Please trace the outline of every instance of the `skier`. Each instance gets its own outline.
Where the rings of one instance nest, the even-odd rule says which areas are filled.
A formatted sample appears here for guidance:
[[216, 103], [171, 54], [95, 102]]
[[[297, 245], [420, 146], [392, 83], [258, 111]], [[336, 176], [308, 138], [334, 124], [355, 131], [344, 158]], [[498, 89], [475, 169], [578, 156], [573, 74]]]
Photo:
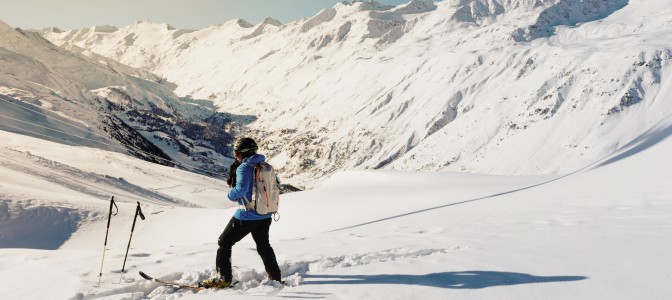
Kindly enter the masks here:
[[252, 138], [240, 138], [234, 144], [234, 154], [236, 161], [231, 165], [229, 185], [236, 184], [228, 194], [229, 200], [236, 202], [241, 206], [231, 219], [218, 240], [219, 247], [217, 251], [216, 262], [216, 269], [219, 277], [209, 278], [199, 284], [199, 286], [210, 288], [225, 288], [231, 286], [232, 282], [231, 256], [232, 246], [250, 233], [255, 241], [258, 253], [261, 257], [269, 279], [281, 282], [281, 272], [277, 262], [275, 254], [269, 242], [269, 231], [272, 220], [272, 214], [261, 215], [253, 210], [246, 210], [243, 203], [243, 199], [252, 199], [252, 188], [254, 165], [265, 161], [265, 155], [255, 153], [259, 148]]

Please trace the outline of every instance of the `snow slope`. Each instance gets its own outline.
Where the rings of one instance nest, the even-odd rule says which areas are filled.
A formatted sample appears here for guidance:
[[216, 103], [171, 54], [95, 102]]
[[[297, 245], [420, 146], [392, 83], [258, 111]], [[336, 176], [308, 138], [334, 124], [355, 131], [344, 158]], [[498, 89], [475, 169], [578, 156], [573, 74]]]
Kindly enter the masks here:
[[[4, 299], [14, 299], [23, 295], [28, 290], [28, 299], [63, 299], [72, 297], [73, 288], [81, 285], [77, 264], [93, 254], [88, 252], [93, 244], [101, 244], [98, 252], [102, 253], [102, 241], [96, 241], [95, 235], [104, 235], [104, 228], [98, 228], [99, 224], [106, 224], [110, 197], [114, 195], [119, 208], [119, 213], [112, 222], [117, 229], [111, 231], [110, 242], [120, 243], [128, 237], [136, 201], [142, 202], [144, 214], [151, 218], [155, 215], [179, 207], [223, 207], [232, 206], [221, 201], [221, 195], [224, 191], [222, 182], [190, 173], [138, 160], [127, 155], [90, 148], [68, 146], [16, 134], [0, 131], [3, 142], [0, 152], [0, 242], [2, 278], [0, 288]], [[40, 277], [40, 288], [35, 288], [35, 276]], [[57, 262], [46, 264], [42, 258]], [[65, 251], [70, 246], [80, 250]]]
[[[103, 32], [92, 29], [42, 32], [47, 39], [65, 47], [77, 46], [133, 66], [150, 70], [177, 84], [176, 94], [211, 101], [223, 112], [257, 117], [245, 133], [262, 139], [273, 160], [293, 184], [315, 186], [338, 170], [367, 169], [429, 170], [461, 171], [491, 174], [563, 174], [609, 154], [660, 120], [670, 108], [670, 102], [662, 100], [659, 90], [670, 84], [670, 61], [672, 57], [670, 0], [523, 0], [415, 1], [395, 7], [366, 2], [340, 3], [309, 18], [282, 25], [265, 22], [255, 25], [237, 19], [189, 33], [163, 24], [143, 22]], [[530, 163], [517, 163], [524, 158]]]
[[129, 153], [147, 160], [165, 164], [177, 164], [179, 168], [194, 170], [200, 173], [213, 172], [222, 177], [231, 161], [225, 156], [232, 156], [227, 146], [233, 139], [224, 127], [236, 128], [230, 114], [219, 114], [206, 106], [178, 98], [171, 90], [175, 86], [147, 71], [133, 68], [80, 48], [72, 47], [68, 50], [55, 46], [36, 33], [12, 28], [0, 21], [0, 128], [32, 136], [73, 145], [80, 145]]
[[[80, 106], [70, 95], [91, 95], [90, 88], [118, 103], [167, 88], [160, 83], [135, 86], [138, 90], [85, 84], [50, 69], [54, 56], [0, 46], [0, 109], [17, 117], [0, 128], [0, 289], [3, 299], [246, 299], [250, 298], [412, 299], [670, 299], [672, 291], [668, 283], [672, 221], [671, 157], [672, 135], [670, 52], [670, 0], [611, 0], [480, 0], [432, 2], [416, 1], [395, 8], [369, 2], [343, 3], [304, 20], [282, 25], [270, 19], [256, 26], [239, 19], [191, 32], [141, 21], [126, 28], [97, 27], [92, 30], [45, 34], [74, 52], [54, 47], [52, 51], [104, 60], [100, 55], [154, 71], [176, 83], [176, 91], [192, 104], [211, 101], [228, 117], [247, 125], [245, 133], [264, 137], [262, 149], [291, 181], [320, 186], [314, 190], [283, 195], [280, 220], [272, 225], [271, 237], [287, 286], [269, 283], [250, 237], [233, 247], [234, 276], [242, 283], [234, 289], [196, 292], [165, 287], [139, 278], [139, 269], [159, 278], [193, 284], [213, 275], [217, 238], [236, 208], [224, 199], [228, 189], [223, 181], [149, 163], [106, 150], [49, 141], [63, 136], [42, 130], [40, 139], [8, 132], [25, 120], [42, 121], [44, 125], [89, 124], [67, 112], [45, 120], [15, 105], [49, 108], [49, 104]], [[1, 45], [35, 46], [40, 37], [0, 25]], [[101, 286], [97, 286], [110, 197], [117, 200], [120, 212], [112, 218]], [[137, 202], [148, 219], [137, 222], [124, 275], [121, 269]], [[54, 65], [67, 69], [78, 64]]]
[[[213, 274], [216, 239], [235, 209], [226, 207], [224, 183], [100, 150], [66, 146], [0, 131], [4, 143], [0, 155], [0, 280], [3, 297], [29, 299], [178, 299], [246, 299], [253, 295], [265, 298], [386, 299], [668, 299], [672, 292], [667, 280], [672, 230], [672, 190], [671, 185], [672, 116], [668, 116], [607, 157], [562, 176], [498, 176], [443, 172], [361, 171], [339, 173], [316, 190], [284, 195], [280, 220], [271, 226], [271, 237], [287, 286], [280, 288], [266, 280], [263, 268], [249, 236], [234, 247], [234, 276], [243, 282], [232, 290], [208, 290], [197, 293], [160, 286], [138, 277], [138, 269], [157, 277], [192, 284]], [[113, 216], [101, 287], [96, 287], [110, 195], [119, 201], [119, 215]], [[140, 201], [147, 219], [137, 222], [123, 280], [120, 272], [136, 201]]]

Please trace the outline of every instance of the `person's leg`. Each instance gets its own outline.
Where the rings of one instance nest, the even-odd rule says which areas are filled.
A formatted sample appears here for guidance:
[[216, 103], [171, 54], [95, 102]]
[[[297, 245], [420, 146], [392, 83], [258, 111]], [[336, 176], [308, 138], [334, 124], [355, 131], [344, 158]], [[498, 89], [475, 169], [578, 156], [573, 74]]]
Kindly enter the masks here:
[[219, 247], [217, 251], [216, 264], [216, 269], [220, 276], [224, 278], [227, 281], [232, 281], [231, 258], [232, 246], [246, 236], [251, 231], [252, 225], [234, 218], [232, 218], [218, 239], [218, 243]]
[[257, 247], [257, 252], [261, 257], [268, 275], [271, 280], [281, 281], [281, 272], [275, 256], [274, 251], [269, 242], [269, 229], [273, 219], [269, 218], [264, 220], [254, 221], [259, 223], [251, 232]]

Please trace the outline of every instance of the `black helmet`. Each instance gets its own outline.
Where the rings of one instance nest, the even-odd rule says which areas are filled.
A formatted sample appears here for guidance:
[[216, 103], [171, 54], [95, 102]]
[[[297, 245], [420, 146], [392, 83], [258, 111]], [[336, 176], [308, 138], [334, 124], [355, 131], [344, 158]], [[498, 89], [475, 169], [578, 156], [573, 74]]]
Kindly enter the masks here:
[[256, 142], [251, 138], [250, 138], [244, 137], [246, 138], [241, 138], [237, 140], [234, 144], [234, 151], [238, 153], [254, 153], [258, 150], [258, 146]]

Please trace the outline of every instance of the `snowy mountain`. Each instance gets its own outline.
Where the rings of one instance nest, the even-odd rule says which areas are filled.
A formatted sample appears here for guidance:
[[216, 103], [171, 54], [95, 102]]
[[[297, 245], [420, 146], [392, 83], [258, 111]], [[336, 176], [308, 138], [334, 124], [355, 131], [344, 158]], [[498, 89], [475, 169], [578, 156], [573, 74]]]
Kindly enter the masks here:
[[[311, 17], [284, 25], [270, 18], [256, 25], [238, 19], [199, 30], [184, 30], [142, 21], [123, 28], [104, 26], [66, 32], [53, 28], [37, 33], [0, 24], [0, 241], [0, 289], [3, 299], [240, 299], [250, 298], [401, 299], [670, 299], [669, 279], [672, 216], [672, 145], [671, 0], [448, 0], [440, 2], [418, 1], [395, 7], [369, 2], [340, 3]], [[214, 265], [218, 238], [236, 208], [226, 199], [227, 183], [195, 172], [223, 173], [230, 152], [228, 139], [244, 134], [259, 138], [283, 180], [317, 188], [281, 196], [280, 220], [272, 224], [270, 235], [286, 286], [270, 282], [250, 236], [233, 246], [234, 277], [241, 282], [234, 289], [196, 291], [172, 288], [142, 279], [137, 271], [184, 284], [193, 284], [215, 275]], [[184, 170], [136, 159], [125, 152], [147, 160], [201, 168]], [[146, 216], [129, 236], [138, 203]], [[111, 195], [119, 209], [108, 221]], [[156, 158], [162, 152], [172, 163]]]
[[167, 25], [140, 22], [121, 28], [91, 28], [67, 31], [46, 30], [41, 33], [57, 45], [80, 47], [120, 62], [159, 74], [177, 85], [175, 92], [182, 97], [212, 101], [219, 111], [256, 117], [245, 129], [264, 143], [265, 150], [289, 181], [312, 187], [338, 170], [355, 169], [448, 170], [494, 174], [548, 174], [568, 172], [606, 156], [633, 139], [665, 115], [672, 105], [657, 92], [667, 83], [671, 56], [670, 1], [618, 0], [484, 0], [436, 2], [417, 0], [395, 7], [369, 2], [341, 3], [314, 16], [283, 25], [266, 21], [253, 26], [243, 20], [234, 20], [195, 31], [179, 30]]
[[230, 145], [236, 124], [229, 115], [217, 113], [208, 107], [180, 99], [170, 90], [172, 86], [163, 79], [149, 72], [127, 66], [80, 48], [72, 47], [68, 50], [55, 46], [35, 33], [12, 28], [0, 22], [0, 106], [3, 110], [0, 128], [60, 142], [130, 153], [137, 157], [162, 164], [171, 165], [217, 176], [223, 176], [230, 161]]

